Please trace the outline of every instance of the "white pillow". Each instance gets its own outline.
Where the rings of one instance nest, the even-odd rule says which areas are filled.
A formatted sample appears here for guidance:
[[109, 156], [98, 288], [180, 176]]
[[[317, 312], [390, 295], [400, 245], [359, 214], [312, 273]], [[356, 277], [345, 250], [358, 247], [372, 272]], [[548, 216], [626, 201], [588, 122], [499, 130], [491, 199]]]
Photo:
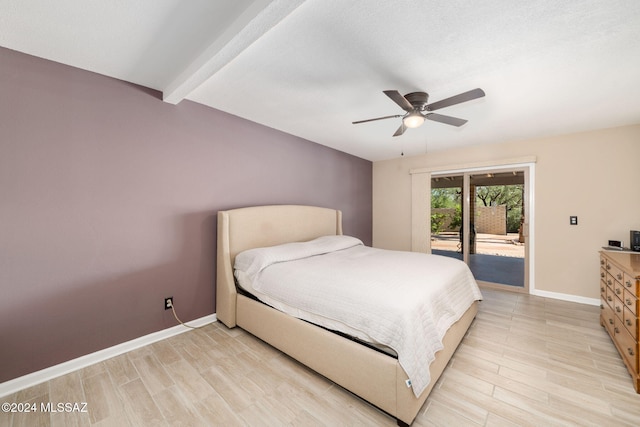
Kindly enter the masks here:
[[275, 263], [295, 260], [342, 250], [359, 245], [363, 245], [362, 241], [352, 236], [336, 235], [324, 236], [306, 242], [294, 242], [270, 247], [256, 248], [247, 250], [240, 253], [236, 256], [234, 268], [245, 273], [252, 279], [261, 271], [265, 268]]

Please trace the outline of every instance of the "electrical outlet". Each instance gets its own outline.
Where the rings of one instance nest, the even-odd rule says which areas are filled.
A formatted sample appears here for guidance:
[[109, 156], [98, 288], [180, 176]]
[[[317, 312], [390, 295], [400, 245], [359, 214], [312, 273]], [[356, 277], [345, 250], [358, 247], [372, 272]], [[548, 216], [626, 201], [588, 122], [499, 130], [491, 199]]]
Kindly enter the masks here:
[[173, 297], [168, 297], [164, 299], [164, 306], [165, 310], [168, 310], [172, 308], [173, 304]]

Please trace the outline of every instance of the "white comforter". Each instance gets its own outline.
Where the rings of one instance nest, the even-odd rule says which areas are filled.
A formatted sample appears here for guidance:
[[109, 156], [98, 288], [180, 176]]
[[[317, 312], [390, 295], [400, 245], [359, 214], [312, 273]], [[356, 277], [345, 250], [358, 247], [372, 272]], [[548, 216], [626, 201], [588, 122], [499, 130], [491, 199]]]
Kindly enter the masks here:
[[430, 382], [429, 366], [435, 357], [435, 353], [443, 348], [442, 339], [449, 327], [458, 320], [475, 300], [481, 300], [482, 296], [472, 275], [466, 264], [453, 258], [410, 252], [382, 250], [364, 246], [360, 240], [347, 236], [325, 236], [310, 242], [286, 244], [269, 248], [259, 248], [243, 252], [236, 257], [235, 266], [240, 285], [267, 303], [297, 317], [318, 323], [318, 319], [327, 319], [325, 326], [358, 336], [363, 339], [388, 346], [397, 352], [399, 362], [411, 381], [414, 394], [418, 397]]

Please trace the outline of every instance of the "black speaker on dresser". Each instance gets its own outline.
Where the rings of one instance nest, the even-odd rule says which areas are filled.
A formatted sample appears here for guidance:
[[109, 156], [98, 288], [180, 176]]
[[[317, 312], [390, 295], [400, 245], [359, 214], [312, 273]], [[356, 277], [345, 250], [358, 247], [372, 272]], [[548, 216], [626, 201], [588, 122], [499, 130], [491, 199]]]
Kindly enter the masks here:
[[630, 232], [630, 249], [633, 251], [640, 252], [640, 231], [636, 231], [632, 230]]

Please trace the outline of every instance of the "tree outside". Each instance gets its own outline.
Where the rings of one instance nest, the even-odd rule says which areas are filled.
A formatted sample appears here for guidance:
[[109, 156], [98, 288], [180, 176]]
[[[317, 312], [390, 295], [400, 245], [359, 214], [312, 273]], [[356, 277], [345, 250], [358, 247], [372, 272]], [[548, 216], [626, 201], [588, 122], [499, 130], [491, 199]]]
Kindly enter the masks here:
[[[520, 227], [522, 218], [523, 186], [521, 183], [515, 185], [483, 186], [476, 186], [476, 203], [485, 206], [492, 206], [505, 205], [507, 212], [507, 233], [517, 233]], [[434, 188], [431, 192], [431, 205], [432, 209], [453, 209], [454, 213], [449, 215], [432, 211], [431, 218], [431, 233], [437, 233], [443, 231], [443, 225], [447, 223], [447, 216], [450, 216], [449, 230], [458, 230], [462, 222], [461, 199], [461, 188], [457, 187], [455, 188]]]
[[480, 202], [485, 206], [492, 206], [505, 205], [507, 210], [507, 233], [517, 233], [520, 227], [522, 218], [523, 186], [521, 183], [516, 185], [486, 186], [480, 186], [476, 187], [476, 203]]
[[[462, 223], [461, 198], [461, 188], [436, 188], [431, 190], [431, 206], [432, 210], [431, 219], [431, 233], [437, 233], [441, 232], [444, 224], [449, 223], [448, 229], [459, 229]], [[439, 213], [434, 213], [432, 209], [454, 209], [454, 214], [449, 218], [450, 215]]]

